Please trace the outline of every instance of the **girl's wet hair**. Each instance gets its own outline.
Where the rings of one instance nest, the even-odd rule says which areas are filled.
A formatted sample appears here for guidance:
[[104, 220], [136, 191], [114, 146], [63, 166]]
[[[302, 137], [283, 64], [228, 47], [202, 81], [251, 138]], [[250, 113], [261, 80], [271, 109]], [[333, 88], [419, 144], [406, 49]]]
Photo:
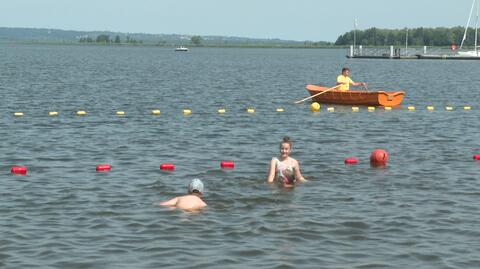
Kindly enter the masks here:
[[280, 144], [280, 148], [282, 144], [286, 143], [290, 145], [290, 148], [292, 148], [293, 144], [290, 139], [290, 138], [286, 136], [286, 138], [285, 136]]

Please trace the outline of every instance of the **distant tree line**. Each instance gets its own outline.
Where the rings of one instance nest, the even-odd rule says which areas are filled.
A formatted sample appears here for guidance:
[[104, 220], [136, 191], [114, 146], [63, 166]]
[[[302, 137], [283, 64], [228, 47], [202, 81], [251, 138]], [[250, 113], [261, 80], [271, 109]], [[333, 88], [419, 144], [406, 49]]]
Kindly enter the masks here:
[[122, 40], [120, 36], [116, 35], [114, 39], [110, 39], [110, 35], [102, 34], [95, 37], [91, 37], [87, 36], [85, 37], [81, 37], [79, 40], [80, 43], [95, 43], [114, 44], [118, 44], [125, 43], [132, 44], [143, 43], [141, 40], [139, 41], [129, 36], [128, 35], [123, 43]]
[[[448, 46], [452, 44], [460, 44], [462, 40], [465, 28], [458, 26], [451, 28], [440, 27], [436, 28], [422, 28], [424, 27], [408, 29], [408, 44], [412, 46]], [[364, 30], [357, 30], [355, 34], [356, 36], [356, 45], [373, 46], [405, 45], [406, 37], [407, 29], [386, 29], [371, 28]], [[354, 38], [354, 29], [338, 37], [334, 45], [352, 45]], [[470, 46], [474, 44], [474, 29], [469, 28], [465, 44]]]
[[307, 47], [324, 47], [333, 46], [333, 44], [332, 42], [322, 41], [312, 42], [314, 41], [304, 41], [304, 46]]

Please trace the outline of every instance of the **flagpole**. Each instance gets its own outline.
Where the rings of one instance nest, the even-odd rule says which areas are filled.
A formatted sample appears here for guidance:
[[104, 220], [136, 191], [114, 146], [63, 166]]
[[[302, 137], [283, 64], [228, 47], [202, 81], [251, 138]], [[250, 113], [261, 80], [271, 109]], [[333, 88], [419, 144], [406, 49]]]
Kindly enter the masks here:
[[406, 32], [405, 47], [405, 56], [408, 56], [408, 29], [406, 26]]
[[357, 19], [354, 19], [354, 34], [353, 47], [353, 51], [355, 55], [356, 38], [356, 31], [357, 23]]

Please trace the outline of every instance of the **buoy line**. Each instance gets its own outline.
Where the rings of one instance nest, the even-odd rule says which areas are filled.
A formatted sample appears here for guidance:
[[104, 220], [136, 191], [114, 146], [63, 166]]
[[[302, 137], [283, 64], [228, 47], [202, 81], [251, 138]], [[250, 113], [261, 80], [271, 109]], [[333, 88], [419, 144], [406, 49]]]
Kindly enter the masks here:
[[[374, 149], [371, 153], [369, 159], [371, 167], [385, 167], [389, 158], [389, 155], [386, 150], [382, 149]], [[10, 173], [16, 175], [26, 176], [28, 171], [27, 167], [20, 165], [11, 166]], [[235, 167], [235, 162], [232, 160], [223, 160], [219, 162], [219, 167], [224, 170], [233, 170]], [[112, 165], [104, 163], [96, 165], [95, 170], [99, 173], [104, 173], [112, 171]], [[176, 169], [174, 163], [162, 163], [159, 165], [159, 169], [164, 172], [172, 172]], [[346, 157], [343, 162], [346, 165], [356, 165], [360, 163], [360, 160], [356, 157]], [[480, 161], [480, 154], [475, 154], [471, 157], [475, 162]]]
[[[380, 106], [376, 107], [372, 106], [365, 107], [351, 106], [351, 112], [355, 112], [366, 111], [370, 112], [379, 111], [418, 111], [422, 110], [414, 106], [408, 105], [409, 106], [395, 107], [384, 107]], [[444, 107], [443, 109], [439, 109], [432, 105], [426, 105], [424, 110], [429, 111], [436, 111], [440, 110], [448, 112], [457, 111], [469, 111], [473, 110], [471, 106], [453, 106], [449, 105]], [[344, 112], [349, 109], [343, 109], [349, 106], [344, 106], [324, 105], [325, 107], [323, 110], [327, 112], [334, 112], [338, 110]], [[202, 110], [201, 114], [213, 114], [228, 115], [231, 110], [228, 110], [224, 107], [216, 109], [216, 113], [213, 111], [209, 113]], [[312, 102], [309, 107], [310, 111], [314, 113], [322, 111], [322, 105], [316, 102]], [[269, 110], [271, 113], [282, 114], [289, 111], [282, 107], [276, 107]], [[185, 108], [179, 111], [185, 116], [189, 116], [195, 114], [193, 110], [189, 108]], [[21, 111], [16, 111], [12, 113], [15, 118], [27, 117], [29, 115]], [[248, 107], [242, 110], [248, 114], [258, 114], [257, 110], [253, 107]], [[85, 110], [78, 110], [73, 115], [83, 117], [89, 115], [91, 115]], [[112, 114], [118, 117], [126, 116], [127, 112], [123, 110], [119, 110]], [[57, 111], [49, 111], [46, 116], [53, 117], [57, 117], [61, 115], [61, 113]], [[149, 112], [150, 115], [157, 116], [161, 115], [161, 109], [154, 109]], [[241, 111], [235, 111], [230, 114], [237, 114]], [[71, 113], [62, 113], [62, 115], [72, 115]], [[260, 114], [265, 114], [265, 111], [261, 111]]]

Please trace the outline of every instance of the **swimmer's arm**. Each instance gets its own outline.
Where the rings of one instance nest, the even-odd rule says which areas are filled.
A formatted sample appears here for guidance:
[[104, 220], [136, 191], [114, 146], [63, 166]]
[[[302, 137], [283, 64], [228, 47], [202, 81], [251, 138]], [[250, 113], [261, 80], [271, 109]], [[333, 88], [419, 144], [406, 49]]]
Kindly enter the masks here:
[[169, 200], [162, 202], [159, 203], [160, 206], [168, 206], [172, 207], [176, 206], [176, 205], [178, 201], [178, 197], [174, 197], [176, 198], [173, 198]]
[[269, 172], [267, 178], [267, 183], [272, 183], [274, 181], [275, 173], [275, 161], [272, 157], [272, 159], [270, 163]]
[[300, 166], [298, 162], [297, 160], [296, 165], [294, 171], [295, 169], [295, 176], [296, 180], [300, 182], [304, 182], [307, 181], [302, 175], [300, 170]]

